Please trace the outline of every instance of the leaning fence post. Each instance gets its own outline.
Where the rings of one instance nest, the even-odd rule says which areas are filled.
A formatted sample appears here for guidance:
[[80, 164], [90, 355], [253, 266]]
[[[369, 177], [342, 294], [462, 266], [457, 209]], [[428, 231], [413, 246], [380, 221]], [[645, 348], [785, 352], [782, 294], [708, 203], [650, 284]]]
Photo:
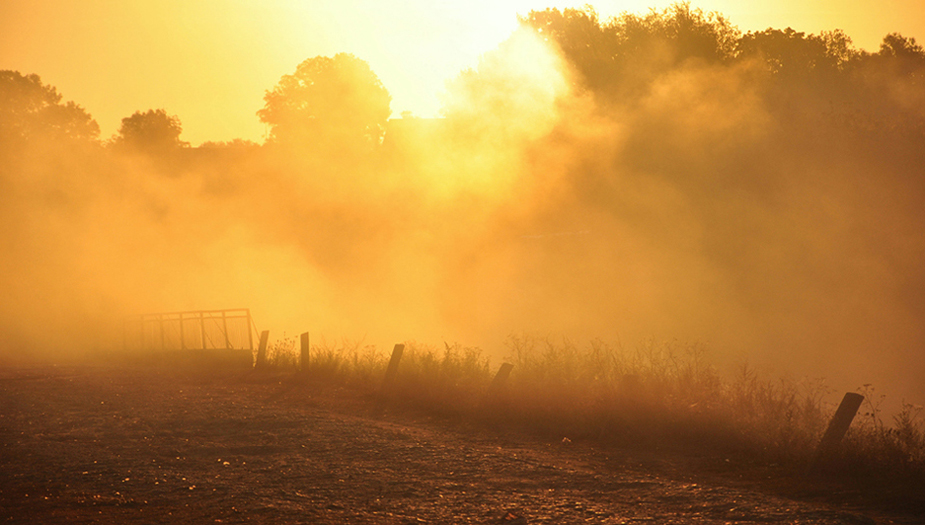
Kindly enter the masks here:
[[309, 359], [310, 344], [309, 343], [309, 332], [301, 333], [300, 340], [300, 370], [302, 374], [306, 374], [308, 369]]
[[268, 329], [260, 333], [259, 345], [256, 358], [256, 367], [259, 368], [265, 366], [267, 361], [267, 346], [269, 333]]
[[391, 386], [394, 383], [398, 368], [399, 363], [402, 357], [404, 348], [404, 344], [395, 344], [385, 375], [382, 385], [382, 392], [385, 393]]
[[496, 374], [489, 388], [489, 398], [495, 398], [500, 394], [506, 386], [507, 381], [513, 368], [513, 365], [508, 363], [503, 363]]
[[864, 399], [863, 395], [849, 392], [845, 394], [817, 448], [814, 458], [810, 466], [810, 470], [814, 470], [820, 463], [830, 457], [837, 447], [840, 444]]
[[487, 412], [485, 414], [492, 414], [498, 411], [504, 412], [506, 407], [506, 400], [504, 395], [507, 386], [507, 382], [513, 368], [513, 365], [509, 363], [503, 363], [490, 384], [487, 392], [480, 405], [480, 409]]

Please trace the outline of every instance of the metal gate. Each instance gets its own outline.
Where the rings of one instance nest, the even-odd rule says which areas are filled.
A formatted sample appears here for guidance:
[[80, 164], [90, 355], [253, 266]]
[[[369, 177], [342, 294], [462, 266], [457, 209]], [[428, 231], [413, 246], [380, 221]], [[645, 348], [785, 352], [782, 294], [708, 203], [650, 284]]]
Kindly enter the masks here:
[[253, 352], [255, 327], [249, 309], [231, 309], [229, 310], [208, 310], [147, 314], [128, 317], [123, 321], [123, 347], [127, 350], [156, 351], [209, 350], [245, 350]]

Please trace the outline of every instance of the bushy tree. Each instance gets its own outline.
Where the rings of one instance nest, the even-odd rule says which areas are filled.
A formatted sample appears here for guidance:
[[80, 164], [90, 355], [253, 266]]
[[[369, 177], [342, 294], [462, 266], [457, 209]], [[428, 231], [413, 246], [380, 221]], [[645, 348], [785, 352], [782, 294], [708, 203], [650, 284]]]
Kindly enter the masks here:
[[589, 7], [584, 9], [563, 9], [549, 8], [542, 11], [533, 11], [520, 19], [521, 24], [531, 27], [546, 39], [558, 45], [570, 65], [576, 69], [584, 86], [594, 91], [606, 90], [614, 86], [619, 80], [619, 73], [617, 69], [617, 55], [619, 51], [620, 41], [618, 35], [603, 26], [594, 10]]
[[123, 118], [119, 129], [113, 140], [115, 146], [138, 151], [153, 153], [163, 153], [189, 145], [179, 139], [182, 129], [180, 119], [174, 115], [168, 115], [165, 109], [151, 109], [145, 112], [137, 111], [129, 117]]
[[350, 54], [341, 53], [331, 57], [319, 56], [303, 61], [292, 75], [284, 75], [276, 86], [264, 96], [265, 106], [257, 113], [261, 121], [271, 126], [271, 139], [277, 142], [303, 146], [336, 143], [345, 145], [378, 144], [383, 135], [386, 123], [391, 113], [391, 96], [366, 62]]
[[617, 100], [643, 92], [652, 80], [662, 73], [692, 60], [704, 63], [721, 63], [733, 59], [739, 31], [722, 15], [692, 8], [688, 2], [675, 4], [662, 11], [652, 10], [644, 15], [625, 13], [606, 22], [601, 22], [593, 8], [534, 11], [521, 19], [521, 23], [530, 26], [558, 44], [566, 58], [579, 73], [584, 86], [603, 99]]
[[611, 31], [619, 34], [626, 50], [649, 51], [654, 47], [664, 49], [661, 59], [667, 65], [671, 66], [693, 59], [698, 59], [709, 63], [722, 62], [733, 58], [739, 31], [722, 15], [716, 12], [705, 13], [701, 10], [692, 8], [689, 2], [675, 3], [662, 11], [651, 10], [646, 16], [625, 14], [613, 21], [610, 25]]
[[0, 137], [7, 143], [40, 139], [90, 141], [98, 140], [99, 126], [91, 116], [83, 108], [72, 101], [62, 103], [62, 97], [53, 86], [43, 84], [39, 76], [34, 74], [23, 75], [17, 71], [5, 70], [0, 72]]
[[922, 45], [918, 44], [914, 37], [904, 37], [898, 33], [890, 33], [884, 37], [880, 47], [880, 54], [886, 56], [921, 61], [925, 61], [925, 50]]
[[784, 30], [770, 28], [759, 32], [749, 32], [739, 40], [737, 48], [739, 59], [756, 58], [765, 62], [769, 71], [774, 75], [785, 76], [802, 76], [827, 70], [831, 71], [838, 66], [838, 57], [830, 55], [826, 41], [820, 36], [798, 32], [789, 27]]
[[917, 43], [915, 37], [905, 37], [898, 33], [890, 33], [885, 36], [881, 43], [879, 52], [870, 57], [870, 62], [877, 68], [885, 72], [889, 76], [902, 79], [906, 82], [910, 83], [913, 90], [920, 91], [925, 83], [925, 49], [922, 45]]

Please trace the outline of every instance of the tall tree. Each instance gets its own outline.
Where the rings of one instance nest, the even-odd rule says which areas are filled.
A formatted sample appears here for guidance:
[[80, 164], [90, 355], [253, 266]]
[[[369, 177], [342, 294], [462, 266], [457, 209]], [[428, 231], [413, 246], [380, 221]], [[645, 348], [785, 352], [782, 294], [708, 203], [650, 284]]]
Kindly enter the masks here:
[[332, 141], [342, 145], [378, 144], [383, 136], [386, 123], [391, 113], [391, 96], [366, 62], [350, 54], [341, 53], [331, 57], [319, 56], [303, 61], [292, 75], [284, 75], [276, 86], [264, 96], [265, 107], [257, 112], [260, 120], [271, 127], [271, 137], [274, 141], [302, 146], [314, 144], [328, 144]]

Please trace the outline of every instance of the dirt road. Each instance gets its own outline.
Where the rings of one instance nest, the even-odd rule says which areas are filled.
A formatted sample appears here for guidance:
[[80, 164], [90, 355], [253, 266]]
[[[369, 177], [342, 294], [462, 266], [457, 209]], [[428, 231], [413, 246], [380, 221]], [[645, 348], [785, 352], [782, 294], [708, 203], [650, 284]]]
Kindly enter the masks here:
[[881, 513], [772, 495], [745, 481], [688, 468], [695, 463], [667, 458], [658, 454], [600, 448], [574, 440], [515, 436], [475, 425], [422, 419], [377, 409], [356, 393], [308, 383], [296, 385], [240, 372], [197, 376], [124, 369], [83, 368], [0, 369], [0, 521], [15, 523], [503, 523], [649, 523], [658, 524], [787, 523], [820, 524], [915, 523], [914, 517], [884, 517]]

